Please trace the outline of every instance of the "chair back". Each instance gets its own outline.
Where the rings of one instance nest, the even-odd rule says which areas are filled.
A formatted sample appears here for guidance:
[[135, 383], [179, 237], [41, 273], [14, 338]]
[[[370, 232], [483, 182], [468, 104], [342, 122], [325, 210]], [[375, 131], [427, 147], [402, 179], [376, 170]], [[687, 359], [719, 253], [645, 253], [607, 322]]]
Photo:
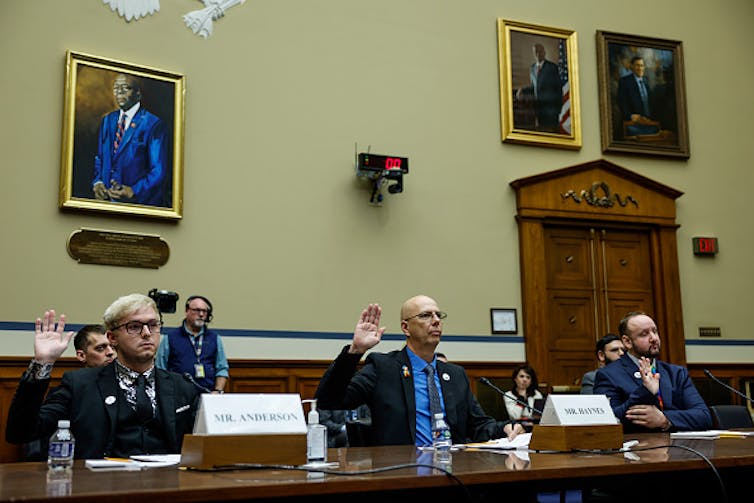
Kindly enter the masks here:
[[349, 447], [364, 447], [374, 445], [372, 426], [371, 422], [371, 418], [362, 418], [364, 419], [350, 420], [346, 421], [346, 431], [348, 438], [348, 443]]
[[713, 420], [716, 428], [720, 429], [743, 428], [750, 428], [754, 427], [754, 423], [748, 410], [745, 406], [737, 405], [716, 405], [708, 407], [712, 414]]

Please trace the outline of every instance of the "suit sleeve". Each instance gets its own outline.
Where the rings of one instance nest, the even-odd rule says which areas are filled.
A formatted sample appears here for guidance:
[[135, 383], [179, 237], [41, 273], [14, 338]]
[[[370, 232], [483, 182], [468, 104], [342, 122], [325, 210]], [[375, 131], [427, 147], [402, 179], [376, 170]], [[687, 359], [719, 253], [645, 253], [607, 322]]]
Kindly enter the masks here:
[[317, 401], [318, 408], [334, 410], [347, 410], [354, 409], [367, 402], [376, 384], [376, 372], [369, 356], [363, 370], [356, 375], [357, 367], [362, 355], [348, 353], [348, 346], [345, 346], [341, 352], [327, 370], [321, 380], [315, 394]]
[[134, 199], [138, 201], [143, 201], [147, 199], [147, 196], [160, 188], [166, 175], [168, 169], [167, 162], [167, 137], [165, 124], [162, 120], [154, 116], [156, 120], [151, 126], [144, 140], [146, 147], [146, 157], [147, 168], [146, 175], [133, 184], [132, 189], [134, 193]]
[[663, 411], [665, 415], [670, 421], [674, 430], [698, 431], [712, 428], [712, 419], [708, 408], [706, 404], [699, 394], [689, 377], [687, 369], [680, 367], [674, 377], [672, 408], [667, 408]]
[[599, 369], [595, 377], [594, 394], [603, 394], [607, 396], [615, 416], [624, 424], [631, 425], [632, 423], [626, 419], [626, 413], [629, 408], [633, 406], [642, 404], [659, 406], [656, 396], [643, 386], [637, 386], [632, 390], [630, 394], [626, 395], [617, 383], [613, 382], [608, 373], [604, 371], [606, 369]]
[[28, 378], [28, 374], [24, 374], [17, 388], [9, 408], [8, 419], [6, 427], [6, 441], [17, 444], [29, 442], [37, 439], [49, 437], [57, 427], [57, 420], [69, 418], [69, 406], [71, 395], [68, 374], [64, 374], [62, 383], [59, 387], [52, 390], [44, 402], [45, 394], [49, 386], [50, 379], [37, 380]]

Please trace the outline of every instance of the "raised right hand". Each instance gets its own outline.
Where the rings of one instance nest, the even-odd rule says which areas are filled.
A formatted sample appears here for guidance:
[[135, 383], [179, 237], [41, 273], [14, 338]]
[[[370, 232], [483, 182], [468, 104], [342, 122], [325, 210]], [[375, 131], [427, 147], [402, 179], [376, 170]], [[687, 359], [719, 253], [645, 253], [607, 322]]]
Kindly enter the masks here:
[[68, 346], [73, 335], [73, 331], [64, 333], [66, 315], [61, 314], [56, 328], [55, 319], [55, 310], [50, 310], [45, 312], [42, 319], [36, 318], [35, 325], [34, 356], [35, 360], [45, 363], [53, 363], [61, 356]]
[[385, 327], [379, 327], [381, 315], [381, 307], [377, 304], [369, 304], [362, 312], [359, 320], [355, 328], [351, 346], [348, 353], [355, 353], [362, 354], [376, 345], [380, 342], [382, 336], [386, 329]]

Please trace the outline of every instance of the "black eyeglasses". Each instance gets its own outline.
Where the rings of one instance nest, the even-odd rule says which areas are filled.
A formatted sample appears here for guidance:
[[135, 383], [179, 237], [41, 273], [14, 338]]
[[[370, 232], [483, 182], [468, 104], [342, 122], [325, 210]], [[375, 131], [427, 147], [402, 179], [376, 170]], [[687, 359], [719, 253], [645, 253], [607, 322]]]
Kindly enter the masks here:
[[424, 311], [412, 316], [405, 319], [404, 318], [404, 322], [414, 318], [417, 318], [422, 321], [427, 321], [431, 319], [435, 316], [441, 320], [447, 318], [447, 313], [442, 311]]
[[129, 335], [138, 335], [142, 333], [145, 326], [148, 327], [150, 333], [154, 334], [159, 333], [162, 323], [156, 320], [152, 320], [148, 322], [130, 321], [122, 324], [112, 328], [111, 330], [116, 330], [125, 327], [126, 331]]

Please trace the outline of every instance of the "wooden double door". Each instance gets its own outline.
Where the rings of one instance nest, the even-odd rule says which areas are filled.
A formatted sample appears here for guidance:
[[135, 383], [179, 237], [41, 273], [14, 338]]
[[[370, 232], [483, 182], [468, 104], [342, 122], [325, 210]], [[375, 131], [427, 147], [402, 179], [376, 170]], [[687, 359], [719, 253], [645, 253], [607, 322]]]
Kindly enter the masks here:
[[522, 326], [527, 360], [536, 369], [540, 381], [555, 386], [568, 386], [578, 383], [583, 374], [596, 366], [595, 341], [607, 333], [616, 332], [620, 319], [628, 312], [638, 310], [648, 312], [656, 321], [662, 340], [661, 359], [685, 366], [685, 342], [681, 304], [675, 212], [675, 201], [683, 193], [602, 159], [516, 180], [510, 183], [516, 192], [517, 218], [519, 235], [522, 301]]
[[575, 384], [585, 372], [594, 368], [595, 342], [607, 333], [617, 333], [618, 322], [628, 312], [638, 310], [654, 313], [650, 235], [648, 230], [598, 226], [545, 225], [544, 230], [544, 255], [546, 271], [546, 317], [550, 322], [544, 337], [547, 350], [548, 383]]

